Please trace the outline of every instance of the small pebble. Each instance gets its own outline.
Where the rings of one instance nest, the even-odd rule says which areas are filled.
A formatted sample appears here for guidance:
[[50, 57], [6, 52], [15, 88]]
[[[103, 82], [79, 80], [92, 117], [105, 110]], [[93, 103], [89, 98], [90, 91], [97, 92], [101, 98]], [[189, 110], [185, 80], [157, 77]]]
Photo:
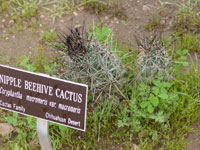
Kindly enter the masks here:
[[138, 30], [140, 30], [141, 26], [139, 25], [137, 25], [136, 28]]
[[149, 11], [150, 9], [148, 6], [144, 5], [142, 9], [144, 10], [142, 11]]
[[9, 20], [9, 24], [13, 24], [14, 22], [14, 20]]
[[162, 25], [166, 24], [165, 23], [165, 20], [161, 20], [160, 23]]
[[40, 15], [40, 19], [42, 19], [46, 17], [44, 15]]
[[142, 18], [138, 16], [137, 15], [136, 19], [139, 20]]
[[72, 13], [76, 16], [78, 16], [78, 13], [74, 12]]
[[78, 24], [73, 27], [77, 28], [80, 28], [81, 26], [82, 25]]
[[2, 19], [2, 23], [5, 23], [7, 21], [4, 19]]

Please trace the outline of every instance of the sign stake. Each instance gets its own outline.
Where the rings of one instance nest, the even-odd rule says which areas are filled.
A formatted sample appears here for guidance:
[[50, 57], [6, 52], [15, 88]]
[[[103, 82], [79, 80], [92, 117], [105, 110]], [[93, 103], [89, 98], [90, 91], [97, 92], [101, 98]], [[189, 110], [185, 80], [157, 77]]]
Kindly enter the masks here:
[[48, 128], [48, 121], [41, 119], [38, 118], [37, 121], [37, 132], [39, 140], [41, 147], [42, 150], [52, 150], [52, 148], [49, 135]]

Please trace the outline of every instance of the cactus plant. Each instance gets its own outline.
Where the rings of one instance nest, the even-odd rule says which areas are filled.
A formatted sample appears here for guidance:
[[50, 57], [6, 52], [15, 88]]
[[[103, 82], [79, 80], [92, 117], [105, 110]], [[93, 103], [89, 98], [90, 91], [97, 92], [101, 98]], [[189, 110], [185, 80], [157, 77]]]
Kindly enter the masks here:
[[119, 57], [115, 54], [116, 50], [110, 50], [114, 48], [113, 47], [112, 36], [109, 35], [107, 40], [103, 43], [99, 42], [95, 35], [95, 31], [93, 30], [92, 34], [87, 33], [85, 28], [83, 25], [82, 28], [76, 28], [70, 30], [69, 34], [64, 35], [59, 33], [60, 40], [60, 44], [56, 46], [58, 50], [62, 51], [63, 56], [62, 58], [65, 68], [66, 72], [64, 74], [64, 78], [67, 79], [84, 83], [89, 85], [93, 98], [93, 100], [97, 100], [103, 92], [108, 91], [110, 96], [113, 86], [117, 86], [113, 84], [119, 83], [120, 77], [123, 72], [120, 65], [121, 61]]
[[159, 72], [160, 73], [161, 73], [164, 75], [168, 75], [167, 68], [169, 67], [171, 59], [167, 51], [166, 46], [164, 46], [162, 39], [161, 34], [157, 34], [153, 33], [155, 34], [152, 37], [152, 38], [146, 36], [140, 37], [140, 39], [139, 40], [136, 36], [136, 40], [139, 48], [139, 53], [137, 59], [137, 67], [141, 76], [141, 77], [145, 77], [147, 79], [152, 77]]

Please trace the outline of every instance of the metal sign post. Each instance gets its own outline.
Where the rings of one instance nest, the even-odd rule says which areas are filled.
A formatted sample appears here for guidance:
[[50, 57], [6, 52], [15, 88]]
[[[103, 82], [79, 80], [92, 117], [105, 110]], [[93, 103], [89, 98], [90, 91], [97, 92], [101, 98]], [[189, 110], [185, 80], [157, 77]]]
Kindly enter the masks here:
[[39, 140], [41, 147], [42, 150], [52, 150], [52, 148], [49, 135], [48, 130], [48, 121], [41, 119], [38, 118], [37, 121], [37, 132]]

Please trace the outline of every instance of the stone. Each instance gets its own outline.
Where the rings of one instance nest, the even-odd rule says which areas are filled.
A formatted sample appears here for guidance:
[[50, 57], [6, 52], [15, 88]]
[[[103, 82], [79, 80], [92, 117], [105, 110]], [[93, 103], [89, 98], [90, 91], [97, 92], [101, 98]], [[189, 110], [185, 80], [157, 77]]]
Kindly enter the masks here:
[[0, 134], [1, 136], [5, 136], [11, 133], [12, 133], [13, 129], [14, 130], [13, 126], [8, 123], [0, 123]]
[[78, 16], [78, 13], [74, 12], [72, 13], [76, 16]]
[[160, 23], [162, 25], [166, 24], [165, 23], [165, 20], [161, 20]]
[[4, 24], [0, 24], [0, 29], [3, 29], [5, 27]]
[[142, 9], [144, 11], [149, 11], [150, 9], [150, 7], [149, 7], [145, 5], [144, 5]]
[[7, 21], [4, 19], [2, 19], [2, 23], [5, 23]]
[[136, 15], [136, 19], [139, 20], [141, 19], [141, 17], [137, 16]]
[[9, 20], [9, 24], [13, 24], [14, 22], [14, 20]]
[[138, 24], [136, 27], [137, 30], [140, 30], [141, 28], [140, 24], [139, 26]]
[[81, 26], [81, 24], [78, 24], [73, 27], [77, 28], [80, 28]]
[[44, 19], [46, 17], [44, 15], [40, 15], [40, 19]]

